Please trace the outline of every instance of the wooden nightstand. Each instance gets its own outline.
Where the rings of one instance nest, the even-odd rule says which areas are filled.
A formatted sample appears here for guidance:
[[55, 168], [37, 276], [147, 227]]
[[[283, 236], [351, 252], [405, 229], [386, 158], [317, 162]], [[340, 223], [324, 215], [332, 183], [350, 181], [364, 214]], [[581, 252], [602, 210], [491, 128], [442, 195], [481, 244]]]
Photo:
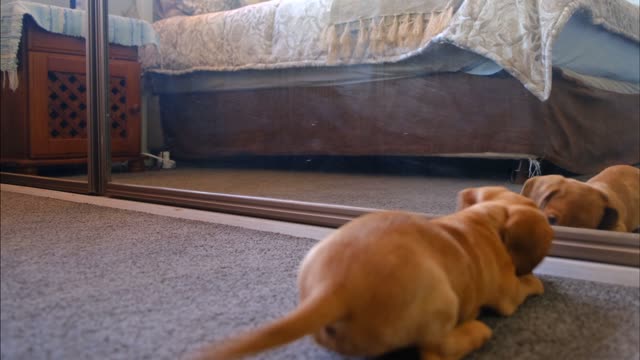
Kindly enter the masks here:
[[[85, 40], [47, 32], [38, 27], [29, 17], [25, 17], [23, 35], [18, 56], [20, 61], [18, 70], [19, 88], [14, 92], [3, 86], [0, 106], [1, 114], [1, 149], [0, 164], [3, 169], [36, 174], [38, 167], [45, 166], [86, 163], [88, 147], [87, 142]], [[143, 162], [140, 154], [141, 126], [140, 66], [137, 60], [137, 48], [110, 45], [110, 104], [112, 148], [113, 161], [129, 161], [130, 170], [143, 170]]]

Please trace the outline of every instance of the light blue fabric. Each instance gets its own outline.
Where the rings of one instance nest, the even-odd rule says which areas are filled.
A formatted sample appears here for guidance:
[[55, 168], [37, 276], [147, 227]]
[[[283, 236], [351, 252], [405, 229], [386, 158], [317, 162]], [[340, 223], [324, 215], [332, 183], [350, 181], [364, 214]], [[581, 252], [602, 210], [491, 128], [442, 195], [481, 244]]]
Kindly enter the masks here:
[[596, 77], [600, 77], [637, 84], [640, 80], [640, 44], [605, 30], [601, 27], [592, 24], [590, 18], [585, 13], [576, 13], [568, 22], [556, 40], [553, 53], [553, 66], [561, 68], [566, 68], [578, 73]]
[[[0, 70], [15, 74], [18, 66], [17, 53], [21, 39], [23, 19], [24, 15], [30, 15], [40, 27], [47, 31], [60, 34], [77, 37], [86, 37], [86, 11], [77, 10], [18, 0], [14, 1], [3, 1], [1, 6], [0, 51], [1, 60], [0, 65]], [[146, 44], [154, 44], [159, 47], [158, 37], [150, 23], [142, 20], [109, 15], [109, 42], [126, 46], [140, 46]]]
[[[592, 23], [588, 15], [584, 13], [576, 13], [567, 23], [557, 38], [553, 48], [553, 67], [570, 70], [575, 76], [584, 75], [597, 78], [626, 82], [637, 88], [640, 83], [640, 44], [608, 31], [601, 27]], [[464, 72], [476, 75], [492, 75], [503, 69], [493, 61], [488, 61]]]

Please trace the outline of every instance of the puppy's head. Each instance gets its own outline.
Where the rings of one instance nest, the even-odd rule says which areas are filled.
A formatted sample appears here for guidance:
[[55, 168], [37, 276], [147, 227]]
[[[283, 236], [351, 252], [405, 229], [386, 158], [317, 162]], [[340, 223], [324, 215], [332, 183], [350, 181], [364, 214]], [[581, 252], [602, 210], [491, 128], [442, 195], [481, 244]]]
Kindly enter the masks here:
[[458, 193], [458, 206], [459, 210], [475, 205], [480, 209], [484, 210], [489, 220], [499, 228], [501, 238], [512, 259], [517, 275], [529, 274], [542, 260], [548, 253], [553, 237], [553, 231], [546, 218], [533, 201], [504, 187], [491, 186], [465, 189]]
[[501, 236], [504, 244], [512, 259], [516, 272], [518, 276], [531, 273], [535, 267], [539, 264], [548, 253], [553, 239], [553, 231], [546, 218], [539, 210], [529, 206], [519, 205], [507, 206], [507, 219], [502, 228]]
[[458, 193], [457, 204], [457, 210], [461, 210], [480, 202], [493, 201], [501, 201], [507, 204], [513, 205], [518, 204], [533, 207], [537, 207], [535, 203], [530, 199], [521, 195], [511, 191], [504, 187], [498, 186], [486, 186], [484, 187], [470, 188], [462, 190]]
[[558, 175], [546, 175], [548, 176], [535, 177], [526, 181], [522, 189], [521, 194], [533, 200], [546, 216], [550, 224], [555, 225], [607, 230], [614, 227], [618, 219], [618, 213], [614, 208], [610, 207], [607, 195], [599, 189], [585, 183]]

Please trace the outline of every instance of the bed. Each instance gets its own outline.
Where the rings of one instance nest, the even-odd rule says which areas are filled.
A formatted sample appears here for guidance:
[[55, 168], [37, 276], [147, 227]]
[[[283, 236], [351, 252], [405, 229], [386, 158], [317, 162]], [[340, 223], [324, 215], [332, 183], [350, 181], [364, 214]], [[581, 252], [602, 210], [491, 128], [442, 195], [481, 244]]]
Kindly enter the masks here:
[[153, 25], [159, 37], [160, 47], [148, 46], [139, 53], [148, 85], [160, 99], [162, 126], [167, 147], [177, 159], [206, 159], [234, 155], [384, 155], [493, 157], [548, 161], [573, 173], [592, 173], [614, 163], [640, 164], [639, 7], [627, 1], [475, 0], [366, 1], [354, 0], [280, 0], [244, 2], [240, 0], [156, 0], [156, 9], [163, 10]]

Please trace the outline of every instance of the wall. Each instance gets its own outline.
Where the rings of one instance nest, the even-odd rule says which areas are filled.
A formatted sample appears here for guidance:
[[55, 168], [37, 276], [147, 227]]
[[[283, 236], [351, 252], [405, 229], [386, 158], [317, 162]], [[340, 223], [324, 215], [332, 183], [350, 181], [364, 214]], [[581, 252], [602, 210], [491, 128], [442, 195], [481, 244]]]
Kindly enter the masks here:
[[[150, 21], [152, 20], [152, 12], [153, 1], [149, 0], [109, 0], [109, 12], [116, 15], [139, 18]], [[70, 7], [70, 0], [28, 0], [28, 1], [52, 5], [66, 7]], [[78, 7], [81, 8], [85, 5], [87, 0], [77, 0]], [[5, 0], [1, 1], [5, 3]]]
[[[29, 0], [30, 2], [41, 3], [46, 4], [59, 6], [68, 7], [70, 2], [69, 0]], [[1, 2], [5, 2], [4, 0]]]
[[109, 13], [129, 17], [134, 17], [142, 19], [149, 21], [152, 21], [152, 12], [153, 1], [149, 0], [109, 0]]

